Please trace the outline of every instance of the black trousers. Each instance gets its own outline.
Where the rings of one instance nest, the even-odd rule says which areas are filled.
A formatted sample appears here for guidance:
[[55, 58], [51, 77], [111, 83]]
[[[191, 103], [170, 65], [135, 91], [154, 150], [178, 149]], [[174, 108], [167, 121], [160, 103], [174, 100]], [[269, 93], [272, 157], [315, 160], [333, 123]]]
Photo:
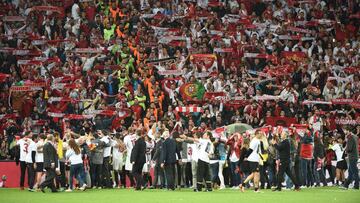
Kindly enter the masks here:
[[278, 184], [277, 189], [281, 189], [281, 185], [284, 180], [284, 174], [286, 173], [287, 175], [291, 180], [294, 184], [297, 189], [299, 186], [298, 182], [296, 178], [292, 172], [291, 171], [290, 165], [290, 161], [284, 161], [280, 160], [280, 163], [278, 175]]
[[231, 183], [231, 179], [230, 181], [231, 176], [231, 172], [230, 167], [227, 167], [223, 169], [224, 181], [225, 185], [230, 185]]
[[197, 190], [201, 191], [203, 186], [203, 181], [205, 181], [207, 189], [211, 189], [211, 179], [210, 175], [209, 166], [210, 164], [199, 159], [198, 161], [197, 176]]
[[94, 186], [98, 187], [101, 187], [102, 185], [102, 164], [91, 164], [91, 181], [93, 188]]
[[178, 163], [176, 163], [176, 168], [177, 182], [177, 186], [180, 186], [184, 184], [183, 175], [183, 165], [181, 165]]
[[[57, 183], [58, 185], [57, 184], [58, 187], [62, 186], [60, 187], [67, 187], [66, 177], [65, 173], [66, 175], [66, 167], [65, 162], [60, 161], [59, 164], [60, 162], [60, 175], [57, 176]], [[61, 185], [59, 186], [59, 183]]]
[[111, 188], [112, 186], [111, 176], [110, 171], [110, 157], [104, 157], [103, 162], [103, 167], [102, 165], [103, 170], [101, 171], [103, 171], [102, 176], [103, 180], [102, 178], [103, 186], [106, 187]]
[[296, 176], [299, 184], [299, 185], [301, 184], [300, 179], [301, 175], [300, 166], [300, 161], [299, 157], [296, 157], [295, 160], [294, 170], [295, 172], [295, 178]]
[[[153, 183], [154, 187], [159, 187], [157, 186], [164, 187], [165, 187], [165, 180], [164, 171], [159, 164], [156, 164], [154, 168], [154, 178]], [[160, 180], [160, 185], [158, 182], [159, 178]]]
[[52, 192], [56, 192], [56, 188], [54, 184], [54, 181], [56, 177], [56, 174], [55, 169], [50, 168], [46, 168], [46, 176], [45, 180], [39, 187], [42, 189], [46, 187], [49, 187], [50, 188]]
[[28, 185], [30, 189], [33, 189], [35, 177], [35, 173], [34, 164], [32, 163], [26, 163], [27, 167], [26, 165], [28, 172]]
[[24, 187], [25, 176], [26, 168], [27, 170], [27, 165], [25, 161], [20, 161], [20, 173], [21, 171], [20, 178], [20, 187]]
[[139, 163], [135, 163], [133, 166], [132, 173], [135, 178], [136, 182], [136, 188], [137, 190], [141, 189], [141, 188], [144, 184], [142, 173], [142, 168], [143, 170], [144, 162], [143, 164]]
[[[126, 170], [125, 173], [128, 177], [130, 181], [130, 186], [132, 187], [136, 186], [135, 185], [134, 177], [132, 171], [130, 171]], [[125, 166], [123, 167], [124, 169], [125, 171]], [[126, 184], [125, 185], [126, 187]]]
[[149, 172], [144, 172], [143, 175], [144, 187], [152, 186], [152, 179]]
[[173, 164], [165, 164], [164, 166], [165, 172], [167, 183], [167, 188], [173, 190], [175, 189], [175, 163], [171, 163]]
[[336, 169], [331, 165], [326, 165], [325, 168], [325, 170], [327, 170], [329, 174], [330, 178], [329, 177], [330, 183], [331, 181], [333, 185], [335, 183], [334, 179], [335, 181], [335, 171]]
[[261, 166], [260, 167], [260, 177], [261, 187], [262, 189], [265, 185], [265, 183], [267, 183], [267, 187], [270, 187], [270, 182], [268, 176], [267, 170], [268, 166], [268, 163], [264, 161], [263, 165]]
[[[124, 168], [118, 171], [114, 170], [114, 179], [117, 187], [118, 186], [120, 185], [118, 184], [122, 183], [121, 184], [122, 187], [126, 187], [126, 173], [124, 169]], [[119, 174], [120, 176], [120, 183], [119, 182]]]
[[193, 185], [192, 180], [192, 173], [191, 162], [187, 162], [185, 165], [184, 169], [185, 171], [185, 186], [189, 187]]

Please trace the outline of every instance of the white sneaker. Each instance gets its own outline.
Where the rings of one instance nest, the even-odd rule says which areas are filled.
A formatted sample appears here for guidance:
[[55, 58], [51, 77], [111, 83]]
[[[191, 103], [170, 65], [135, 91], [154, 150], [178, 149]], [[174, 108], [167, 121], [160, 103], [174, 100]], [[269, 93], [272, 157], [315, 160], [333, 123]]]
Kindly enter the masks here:
[[85, 191], [87, 186], [88, 185], [84, 184], [83, 185], [80, 189], [81, 191]]
[[226, 189], [225, 185], [221, 185], [223, 186], [220, 186], [219, 190], [221, 190]]
[[239, 188], [235, 186], [234, 186], [230, 189], [235, 190]]
[[64, 191], [66, 192], [72, 192], [72, 190], [71, 189], [67, 189], [67, 190]]

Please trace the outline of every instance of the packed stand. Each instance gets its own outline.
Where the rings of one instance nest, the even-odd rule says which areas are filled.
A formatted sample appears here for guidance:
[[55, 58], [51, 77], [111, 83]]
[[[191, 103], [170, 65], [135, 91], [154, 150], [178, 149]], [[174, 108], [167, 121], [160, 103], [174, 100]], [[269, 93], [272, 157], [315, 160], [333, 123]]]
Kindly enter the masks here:
[[[286, 188], [339, 185], [346, 189], [350, 186], [359, 190], [358, 166], [360, 126], [360, 41], [359, 26], [360, 10], [358, 1], [312, 1], [273, 1], [209, 0], [117, 1], [71, 0], [31, 1], [20, 0], [16, 1], [2, 1], [0, 28], [0, 159], [17, 160], [21, 169], [20, 187], [24, 189], [24, 177], [27, 170], [29, 191], [48, 187], [55, 192], [59, 187], [72, 191], [76, 185], [79, 189], [93, 188], [134, 187], [138, 190], [149, 187], [173, 190], [177, 187], [191, 187], [196, 191], [230, 187], [243, 189], [253, 187], [257, 191], [266, 187], [281, 190], [285, 176]], [[242, 125], [248, 128], [240, 132], [229, 132], [229, 125]]]

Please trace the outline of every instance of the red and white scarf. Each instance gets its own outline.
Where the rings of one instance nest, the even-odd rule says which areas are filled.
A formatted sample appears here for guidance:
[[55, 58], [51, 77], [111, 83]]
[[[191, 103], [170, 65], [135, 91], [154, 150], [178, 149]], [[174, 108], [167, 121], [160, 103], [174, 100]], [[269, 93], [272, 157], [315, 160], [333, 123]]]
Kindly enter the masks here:
[[203, 112], [203, 109], [200, 107], [193, 106], [190, 106], [186, 107], [176, 107], [175, 110], [182, 113], [188, 113], [199, 112]]
[[77, 53], [103, 53], [103, 50], [95, 48], [77, 48], [72, 52]]
[[162, 71], [158, 71], [158, 74], [161, 75], [170, 75], [179, 76], [184, 74], [184, 71], [182, 70], [164, 70]]
[[26, 20], [24, 17], [20, 16], [4, 16], [2, 19], [2, 21], [7, 22], [21, 22]]
[[323, 104], [330, 105], [333, 103], [329, 101], [312, 100], [305, 100], [301, 103], [304, 105], [319, 104]]
[[336, 124], [343, 125], [358, 125], [360, 124], [360, 120], [358, 119], [359, 120], [344, 119], [336, 119], [335, 122]]
[[37, 91], [42, 90], [42, 88], [40, 87], [33, 86], [35, 87], [29, 86], [13, 86], [10, 88], [10, 92], [20, 92], [33, 91]]
[[279, 96], [267, 95], [263, 95], [261, 96], [255, 96], [252, 98], [258, 101], [261, 100], [261, 101], [274, 100], [278, 100], [282, 98]]

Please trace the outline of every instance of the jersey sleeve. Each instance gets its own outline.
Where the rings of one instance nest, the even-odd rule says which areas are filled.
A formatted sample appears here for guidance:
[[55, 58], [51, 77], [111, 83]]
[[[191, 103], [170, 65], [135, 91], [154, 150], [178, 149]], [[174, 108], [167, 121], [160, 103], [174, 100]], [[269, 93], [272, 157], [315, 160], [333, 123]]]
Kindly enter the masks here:
[[254, 140], [253, 139], [250, 143], [250, 146], [249, 146], [251, 150], [252, 148], [253, 152], [256, 148], [256, 143], [258, 143]]
[[29, 147], [29, 151], [36, 151], [37, 147], [37, 145], [34, 141]]

